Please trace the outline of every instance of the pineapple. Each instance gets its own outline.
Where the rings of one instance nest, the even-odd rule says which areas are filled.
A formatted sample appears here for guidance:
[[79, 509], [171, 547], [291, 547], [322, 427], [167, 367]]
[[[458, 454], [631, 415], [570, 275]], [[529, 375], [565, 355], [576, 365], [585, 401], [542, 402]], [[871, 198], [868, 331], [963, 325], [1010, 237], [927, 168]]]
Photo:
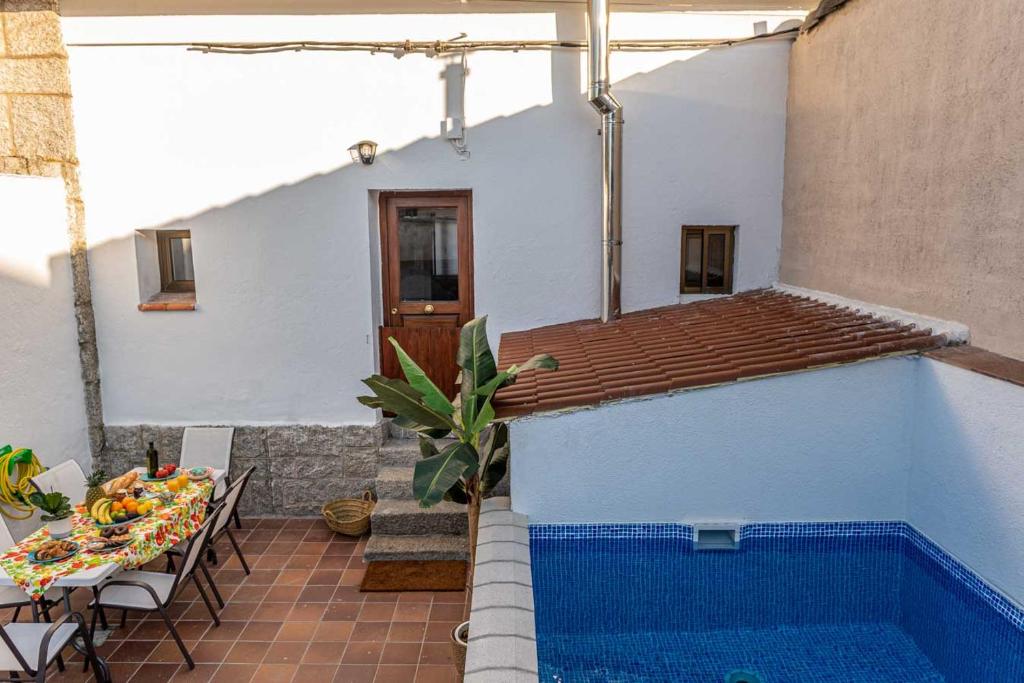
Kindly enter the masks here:
[[85, 504], [87, 510], [91, 510], [95, 502], [107, 496], [103, 487], [107, 479], [107, 475], [105, 471], [101, 469], [96, 469], [86, 478], [86, 482], [89, 488], [86, 493]]

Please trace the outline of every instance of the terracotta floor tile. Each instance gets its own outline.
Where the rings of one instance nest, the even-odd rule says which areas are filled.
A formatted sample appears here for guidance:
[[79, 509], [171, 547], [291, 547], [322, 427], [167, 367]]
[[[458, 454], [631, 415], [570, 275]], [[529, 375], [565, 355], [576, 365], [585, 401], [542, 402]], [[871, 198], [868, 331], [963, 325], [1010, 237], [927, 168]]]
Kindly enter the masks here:
[[[258, 524], [252, 528], [266, 529], [280, 529], [285, 528], [286, 520], [282, 518], [257, 518]], [[246, 520], [243, 520], [243, 525], [246, 526]]]
[[297, 665], [302, 659], [303, 655], [308, 647], [308, 643], [304, 642], [277, 641], [268, 646], [264, 663], [285, 663]]
[[372, 683], [375, 677], [377, 669], [376, 665], [349, 665], [343, 664], [338, 669], [333, 681], [333, 683]]
[[396, 621], [391, 624], [390, 630], [387, 638], [388, 642], [414, 642], [418, 643], [424, 641], [426, 622], [400, 622]]
[[303, 663], [318, 664], [339, 664], [346, 649], [346, 644], [338, 642], [313, 642], [309, 646], [302, 658]]
[[363, 594], [366, 602], [389, 603], [397, 603], [398, 599], [401, 594], [400, 592], [368, 592]]
[[347, 568], [350, 560], [350, 556], [331, 556], [325, 555], [320, 557], [315, 568], [321, 570], [342, 570]]
[[451, 632], [457, 624], [462, 622], [453, 621], [451, 622], [439, 622], [428, 622], [424, 638], [425, 642], [449, 642]]
[[267, 591], [265, 599], [268, 601], [275, 602], [283, 601], [292, 602], [296, 601], [304, 589], [300, 586], [286, 586], [276, 585], [270, 587]]
[[396, 621], [401, 621], [424, 622], [428, 620], [431, 610], [431, 606], [426, 603], [400, 603], [395, 607], [392, 619]]
[[420, 655], [420, 664], [435, 665], [451, 665], [452, 661], [451, 654], [451, 647], [449, 643], [423, 643]]
[[456, 671], [453, 666], [443, 666], [421, 665], [417, 671], [415, 683], [456, 683], [459, 679]]
[[247, 622], [231, 621], [222, 621], [219, 626], [213, 625], [205, 632], [203, 640], [233, 641], [238, 639]]
[[270, 544], [269, 542], [252, 541], [248, 541], [241, 542], [240, 545], [243, 551], [247, 556], [264, 554], [267, 550]]
[[214, 663], [220, 663], [224, 661], [228, 653], [234, 645], [231, 641], [224, 641], [204, 640], [197, 643], [191, 650], [191, 654], [195, 662]]
[[274, 541], [269, 544], [265, 553], [268, 555], [277, 555], [289, 557], [293, 554], [294, 547], [294, 543], [283, 541]]
[[308, 542], [304, 541], [297, 544], [294, 551], [293, 555], [314, 555], [318, 557], [324, 553], [328, 544], [325, 542]]
[[129, 680], [129, 683], [162, 683], [170, 680], [177, 670], [180, 668], [181, 664], [149, 663], [144, 663], [140, 667], [132, 676]]
[[245, 628], [239, 638], [239, 640], [250, 641], [274, 641], [280, 628], [280, 623], [267, 621], [251, 621]]
[[336, 533], [332, 530], [327, 528], [311, 528], [305, 535], [303, 539], [304, 542], [322, 542], [325, 546], [336, 537]]
[[341, 603], [335, 602], [329, 604], [324, 611], [322, 619], [325, 621], [355, 621], [361, 609], [362, 603]]
[[374, 683], [414, 683], [417, 670], [417, 666], [413, 665], [390, 665], [382, 664], [378, 668]]
[[[184, 657], [173, 639], [168, 639], [158, 643], [146, 660], [147, 662], [166, 663], [184, 663]], [[186, 641], [186, 647], [191, 651], [195, 646], [195, 642]]]
[[228, 663], [221, 666], [217, 671], [212, 679], [212, 683], [249, 683], [258, 669], [258, 665], [254, 664], [232, 664]]
[[282, 569], [286, 567], [290, 556], [282, 555], [261, 555], [253, 563], [250, 559], [250, 566], [260, 569]]
[[311, 664], [300, 664], [292, 681], [295, 683], [329, 683], [333, 681], [338, 669], [338, 665], [334, 664], [323, 665]]
[[[185, 666], [181, 666], [170, 680], [176, 683], [208, 683], [217, 671], [219, 664], [203, 664], [197, 663], [195, 669], [190, 670]], [[115, 683], [121, 679], [115, 678]]]
[[350, 556], [355, 553], [356, 543], [354, 542], [333, 540], [329, 543], [324, 553], [325, 556]]
[[115, 662], [144, 662], [155, 648], [158, 644], [158, 641], [140, 641], [125, 641], [114, 651], [110, 657], [110, 661]]
[[280, 573], [280, 570], [275, 570], [253, 569], [250, 575], [247, 577], [246, 582], [249, 585], [274, 585], [277, 578]]
[[466, 597], [464, 591], [442, 591], [433, 593], [433, 603], [453, 603], [461, 605], [465, 603]]
[[319, 523], [320, 519], [290, 518], [286, 520], [284, 528], [287, 529], [298, 529], [307, 530], [314, 527]]
[[[168, 630], [166, 624], [162, 621], [141, 621], [132, 629], [126, 629], [131, 633], [126, 637], [132, 640], [161, 640], [168, 635]], [[110, 620], [113, 615], [107, 615]], [[122, 631], [118, 627], [118, 632]]]
[[245, 539], [246, 541], [250, 541], [273, 542], [277, 537], [279, 533], [280, 529], [262, 528], [257, 528], [248, 534]]
[[298, 669], [297, 665], [291, 664], [268, 664], [264, 663], [259, 668], [251, 680], [254, 683], [279, 683], [291, 681]]
[[[320, 621], [312, 639], [319, 642], [345, 642], [349, 640], [354, 629], [355, 623], [346, 621]], [[308, 622], [288, 622], [291, 623], [310, 623]]]
[[[193, 603], [171, 618], [177, 620], [179, 619], [201, 621], [205, 618], [208, 620], [210, 619], [210, 614], [206, 606], [202, 603]], [[239, 606], [246, 603], [238, 603]], [[164, 623], [161, 621], [158, 623]]]
[[[208, 621], [202, 621], [180, 620], [175, 623], [175, 627], [182, 639], [186, 641], [199, 641], [208, 629], [212, 626], [212, 622]], [[165, 626], [164, 632], [167, 636], [167, 630]]]
[[287, 617], [287, 621], [320, 621], [323, 616], [327, 606], [325, 603], [296, 603]]
[[330, 585], [309, 585], [303, 589], [298, 598], [299, 602], [321, 602], [325, 603], [331, 601], [336, 590], [336, 586]]
[[[322, 626], [327, 622], [305, 622], [296, 621], [292, 622], [285, 622], [281, 627], [276, 636], [276, 641], [294, 641], [309, 642], [314, 639], [314, 634], [318, 631], [318, 627]], [[345, 623], [343, 622], [331, 622], [334, 623]]]
[[213, 574], [215, 582], [220, 586], [239, 584], [246, 580], [247, 576], [242, 569], [220, 569]]
[[429, 621], [461, 621], [464, 611], [463, 605], [459, 604], [435, 604], [431, 607]]
[[[343, 575], [345, 570], [314, 570], [307, 581], [307, 585], [313, 585], [332, 586], [336, 587], [341, 584]], [[354, 584], [345, 584], [349, 586]]]
[[370, 594], [365, 594], [360, 591], [358, 586], [338, 586], [335, 590], [333, 601], [340, 602], [364, 602], [366, 597]]
[[262, 602], [251, 618], [254, 620], [283, 622], [291, 611], [294, 604], [293, 602]]
[[272, 586], [252, 585], [246, 585], [238, 586], [234, 593], [228, 598], [228, 602], [261, 602], [266, 596], [268, 591], [272, 589]]
[[318, 563], [318, 557], [311, 555], [291, 555], [284, 566], [288, 569], [302, 569], [313, 570]]
[[408, 592], [403, 592], [399, 595], [398, 602], [401, 603], [433, 603], [433, 592], [415, 591], [410, 591]]
[[[363, 604], [358, 617], [358, 621], [391, 621], [395, 614], [396, 610], [395, 604], [381, 603], [367, 603]], [[422, 617], [416, 620], [423, 620]]]
[[342, 585], [351, 585], [355, 586], [361, 583], [365, 574], [365, 568], [360, 569], [347, 569], [343, 571], [341, 579], [339, 583]]
[[370, 664], [377, 665], [380, 659], [384, 644], [383, 642], [360, 642], [350, 641], [347, 646], [342, 659], [342, 664], [363, 664], [368, 665]]
[[277, 586], [304, 586], [309, 578], [311, 571], [307, 569], [285, 569], [280, 571], [277, 579], [274, 584]]
[[225, 662], [230, 663], [257, 664], [263, 661], [271, 644], [267, 642], [251, 641], [236, 641], [225, 658]]
[[141, 663], [112, 662], [108, 661], [108, 665], [113, 681], [128, 681], [131, 677], [140, 667]]
[[383, 664], [418, 664], [419, 660], [422, 643], [412, 643], [386, 642], [383, 649], [380, 662]]
[[259, 608], [259, 605], [255, 603], [241, 603], [227, 604], [219, 614], [222, 619], [230, 621], [246, 621], [250, 620]]
[[382, 642], [386, 640], [390, 625], [390, 622], [356, 622], [349, 640], [354, 641], [365, 641]]

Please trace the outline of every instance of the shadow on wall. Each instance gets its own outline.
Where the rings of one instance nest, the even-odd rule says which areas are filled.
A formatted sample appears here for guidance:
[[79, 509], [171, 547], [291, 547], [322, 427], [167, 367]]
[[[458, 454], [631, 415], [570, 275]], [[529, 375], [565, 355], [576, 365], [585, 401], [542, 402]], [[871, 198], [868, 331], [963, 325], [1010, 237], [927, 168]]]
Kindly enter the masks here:
[[[106, 411], [114, 424], [228, 421], [345, 423], [371, 420], [370, 413], [350, 400], [373, 367], [377, 302], [367, 306], [380, 267], [366, 207], [374, 189], [472, 188], [474, 195], [474, 257], [477, 312], [490, 314], [492, 332], [597, 316], [600, 270], [598, 120], [580, 93], [578, 53], [553, 55], [555, 101], [467, 129], [472, 160], [460, 161], [442, 138], [426, 138], [378, 156], [373, 166], [348, 165], [190, 216], [143, 228], [192, 230], [198, 310], [195, 314], [138, 314], [135, 263], [130, 237], [107, 242], [91, 249]], [[785, 75], [786, 43], [769, 43], [702, 52], [615, 84], [627, 110], [625, 303], [629, 310], [676, 302], [678, 295], [679, 226], [682, 222], [743, 224], [736, 267], [754, 278], [740, 288], [767, 284], [774, 280], [779, 229], [785, 88], [779, 86], [779, 103], [756, 90], [762, 79]], [[104, 188], [89, 187], [88, 158], [83, 163], [87, 191], [116, 192], [113, 178]], [[778, 168], [777, 189], [764, 175]]]

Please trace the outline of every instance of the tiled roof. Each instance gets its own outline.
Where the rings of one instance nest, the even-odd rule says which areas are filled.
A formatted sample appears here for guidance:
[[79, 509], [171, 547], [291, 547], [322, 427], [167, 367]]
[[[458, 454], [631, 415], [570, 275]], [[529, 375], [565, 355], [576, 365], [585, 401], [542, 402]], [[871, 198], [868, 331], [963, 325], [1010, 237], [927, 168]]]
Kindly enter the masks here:
[[517, 383], [498, 392], [495, 402], [499, 416], [512, 416], [595, 404], [607, 401], [716, 384], [896, 354], [916, 353], [943, 345], [946, 337], [897, 322], [881, 320], [872, 316], [776, 290], [757, 290], [717, 299], [634, 312], [606, 324], [591, 319], [503, 334], [499, 349], [500, 367], [522, 362], [536, 353], [550, 353], [561, 362], [558, 371], [525, 373]]

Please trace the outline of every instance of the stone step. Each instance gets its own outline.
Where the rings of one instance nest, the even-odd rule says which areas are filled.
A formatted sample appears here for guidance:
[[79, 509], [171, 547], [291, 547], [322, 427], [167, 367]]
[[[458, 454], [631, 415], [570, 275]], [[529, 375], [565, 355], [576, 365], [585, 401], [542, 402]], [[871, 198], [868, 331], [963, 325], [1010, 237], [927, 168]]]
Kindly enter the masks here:
[[431, 508], [421, 508], [416, 500], [398, 500], [380, 499], [371, 516], [371, 528], [374, 535], [392, 535], [411, 536], [434, 535], [468, 535], [468, 521], [466, 506], [444, 501]]
[[467, 561], [469, 557], [468, 537], [449, 535], [430, 535], [414, 536], [373, 534], [367, 543], [363, 556], [366, 562], [385, 561], [427, 561], [450, 560]]
[[413, 486], [414, 468], [410, 466], [388, 466], [380, 468], [375, 485], [378, 499], [413, 500]]
[[[418, 440], [412, 439], [389, 439], [381, 446], [379, 463], [381, 467], [412, 467], [421, 457]], [[455, 440], [449, 439], [443, 439], [436, 442], [438, 448], [443, 449]]]

